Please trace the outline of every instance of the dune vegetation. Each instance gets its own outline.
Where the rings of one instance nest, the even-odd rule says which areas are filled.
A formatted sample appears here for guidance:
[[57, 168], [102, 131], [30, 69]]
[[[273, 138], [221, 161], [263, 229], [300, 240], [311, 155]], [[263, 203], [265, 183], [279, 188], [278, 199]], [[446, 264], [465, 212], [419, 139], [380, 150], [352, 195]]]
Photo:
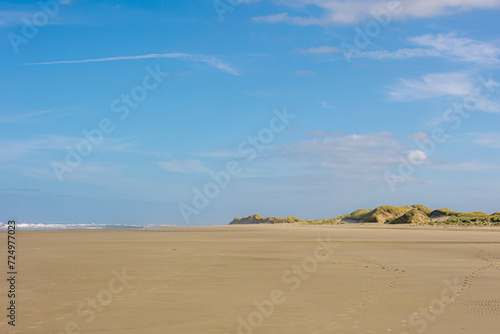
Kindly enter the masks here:
[[417, 205], [399, 207], [391, 206], [381, 206], [371, 210], [360, 209], [348, 214], [333, 218], [312, 220], [304, 220], [297, 217], [289, 217], [285, 218], [269, 217], [265, 218], [257, 214], [241, 218], [236, 218], [229, 224], [288, 224], [297, 223], [315, 225], [342, 224], [351, 223], [368, 223], [391, 224], [435, 225], [451, 225], [474, 226], [500, 226], [500, 212], [496, 212], [491, 215], [483, 212], [460, 212], [451, 210], [446, 208], [442, 209], [432, 210], [425, 206], [417, 204]]
[[263, 218], [263, 217], [257, 214], [255, 214], [250, 216], [241, 218], [237, 217], [229, 224], [275, 224], [292, 223], [303, 222], [303, 220], [299, 218], [295, 217], [288, 217], [284, 218], [272, 217]]

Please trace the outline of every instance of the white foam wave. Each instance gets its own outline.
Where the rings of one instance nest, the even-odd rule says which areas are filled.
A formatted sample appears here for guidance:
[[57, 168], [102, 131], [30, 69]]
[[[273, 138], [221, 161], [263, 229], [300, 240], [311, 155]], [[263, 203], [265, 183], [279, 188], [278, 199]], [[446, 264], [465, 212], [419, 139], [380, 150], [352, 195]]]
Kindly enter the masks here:
[[[57, 230], [80, 229], [132, 229], [157, 228], [157, 225], [125, 225], [119, 224], [115, 225], [107, 224], [94, 224], [96, 223], [88, 224], [61, 224], [39, 223], [16, 223], [16, 229], [33, 230]], [[7, 230], [8, 224], [0, 222], [0, 230]]]

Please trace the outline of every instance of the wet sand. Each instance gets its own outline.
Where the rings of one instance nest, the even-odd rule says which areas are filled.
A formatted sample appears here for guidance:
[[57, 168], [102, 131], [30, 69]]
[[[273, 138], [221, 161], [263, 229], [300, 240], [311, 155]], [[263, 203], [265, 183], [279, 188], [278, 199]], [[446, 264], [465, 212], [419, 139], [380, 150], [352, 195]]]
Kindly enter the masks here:
[[[16, 327], [7, 326], [5, 317], [0, 329], [1, 333], [219, 333], [317, 333], [434, 333], [489, 334], [497, 333], [500, 327], [500, 229], [485, 229], [481, 230], [363, 226], [260, 226], [228, 226], [197, 228], [164, 228], [157, 230], [17, 231], [18, 286]], [[4, 312], [7, 301], [7, 284], [2, 284], [0, 293]]]

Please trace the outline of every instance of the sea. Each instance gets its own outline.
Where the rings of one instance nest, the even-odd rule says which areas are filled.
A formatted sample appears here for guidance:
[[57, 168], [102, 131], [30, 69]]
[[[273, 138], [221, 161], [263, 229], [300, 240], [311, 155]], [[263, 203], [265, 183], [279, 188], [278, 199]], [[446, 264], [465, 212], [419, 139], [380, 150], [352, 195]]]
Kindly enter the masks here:
[[[67, 224], [45, 223], [16, 223], [16, 229], [19, 230], [77, 230], [100, 229], [154, 229], [160, 227], [157, 225], [137, 225], [115, 224], [100, 224], [96, 223], [84, 224]], [[9, 224], [0, 222], [0, 230], [6, 230], [8, 225]], [[171, 225], [162, 225], [165, 226], [173, 226]]]

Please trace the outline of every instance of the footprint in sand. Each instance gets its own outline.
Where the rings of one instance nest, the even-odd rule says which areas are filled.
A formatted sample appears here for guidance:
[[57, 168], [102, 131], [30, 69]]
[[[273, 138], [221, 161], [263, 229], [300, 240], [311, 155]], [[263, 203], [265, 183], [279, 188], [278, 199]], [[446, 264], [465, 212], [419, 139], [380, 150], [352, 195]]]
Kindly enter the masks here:
[[497, 316], [500, 315], [500, 300], [480, 300], [478, 301], [465, 301], [460, 303], [459, 306], [462, 312], [467, 313], [475, 314], [483, 316], [488, 315], [493, 315]]

